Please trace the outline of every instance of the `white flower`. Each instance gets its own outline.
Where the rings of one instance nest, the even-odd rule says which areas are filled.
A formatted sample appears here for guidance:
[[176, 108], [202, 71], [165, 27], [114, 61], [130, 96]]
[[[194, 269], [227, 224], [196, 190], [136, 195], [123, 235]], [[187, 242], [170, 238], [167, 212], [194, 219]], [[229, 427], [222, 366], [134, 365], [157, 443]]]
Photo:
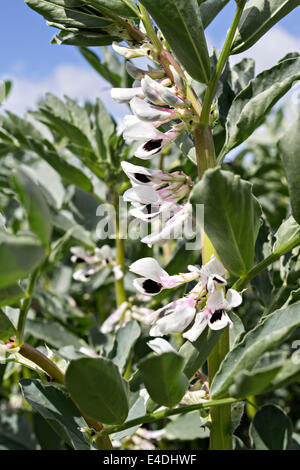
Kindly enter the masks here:
[[[135, 262], [129, 267], [130, 271], [143, 277], [134, 280], [133, 284], [137, 290], [143, 294], [150, 295], [156, 295], [164, 289], [167, 288], [173, 288], [181, 284], [189, 282], [198, 278], [199, 277], [198, 273], [184, 273], [172, 276], [169, 275], [166, 271], [162, 269], [158, 262], [154, 258], [146, 257]], [[153, 313], [156, 315], [157, 311]], [[147, 319], [144, 321], [148, 323]]]
[[160, 170], [151, 170], [147, 168], [129, 163], [130, 162], [123, 161], [121, 164], [123, 170], [129, 178], [133, 186], [134, 185], [144, 185], [151, 186], [155, 183], [161, 184], [160, 183], [164, 182], [164, 177], [166, 180], [168, 175], [166, 175]]
[[[168, 146], [176, 139], [183, 129], [179, 130], [171, 130], [165, 133], [162, 133], [153, 128], [157, 131], [155, 136], [153, 132], [153, 137], [146, 138], [147, 140], [136, 150], [135, 155], [138, 158], [144, 159], [148, 159], [158, 154], [165, 148]], [[137, 140], [143, 140], [141, 139], [136, 139]]]
[[131, 88], [112, 88], [111, 91], [111, 96], [113, 99], [119, 103], [128, 103], [135, 97], [143, 98], [145, 96], [143, 92], [141, 87], [135, 87]]
[[162, 103], [166, 104], [174, 108], [180, 107], [185, 107], [185, 101], [181, 98], [177, 96], [175, 92], [163, 85], [152, 79], [147, 75], [142, 79], [141, 84], [143, 91], [146, 96], [152, 103], [160, 105]]
[[147, 50], [149, 50], [149, 47], [147, 48], [140, 47], [136, 48], [131, 48], [124, 46], [122, 46], [118, 43], [113, 41], [112, 46], [113, 50], [118, 54], [122, 56], [127, 59], [138, 57], [142, 57], [147, 55]]
[[153, 326], [150, 331], [150, 336], [161, 336], [174, 333], [179, 333], [184, 331], [194, 319], [196, 312], [196, 300], [195, 296], [191, 295], [184, 298], [179, 299], [169, 304], [156, 312], [157, 318]]
[[153, 124], [149, 122], [145, 122], [140, 120], [134, 116], [129, 117], [125, 116], [125, 128], [123, 132], [123, 136], [125, 140], [138, 140], [143, 141], [164, 139], [165, 134], [157, 130]]
[[196, 315], [194, 324], [191, 329], [184, 333], [183, 336], [192, 342], [196, 340], [208, 325], [213, 330], [218, 330], [222, 329], [228, 325], [232, 326], [232, 322], [226, 312], [227, 311], [238, 306], [242, 303], [242, 297], [238, 292], [232, 289], [229, 289], [225, 298], [224, 288], [214, 290], [209, 296], [205, 308]]
[[200, 276], [202, 284], [207, 288], [208, 292], [213, 292], [217, 286], [223, 286], [227, 284], [226, 280], [224, 278], [226, 271], [224, 267], [220, 261], [212, 254], [210, 261], [200, 268]]
[[147, 344], [156, 354], [162, 354], [166, 352], [176, 352], [176, 351], [171, 345], [169, 342], [161, 338], [156, 338], [156, 339], [148, 341]]
[[164, 279], [167, 279], [169, 276], [167, 272], [163, 270], [159, 264], [155, 259], [150, 257], [146, 257], [139, 260], [133, 263], [130, 267], [130, 271], [143, 277], [134, 280], [133, 283], [134, 287], [140, 292], [144, 294], [152, 295], [156, 295], [164, 289]]
[[178, 117], [177, 114], [165, 108], [156, 107], [135, 96], [130, 102], [130, 106], [132, 111], [140, 120], [148, 122], [158, 122], [165, 123], [169, 121]]
[[182, 237], [182, 228], [185, 223], [190, 216], [191, 218], [191, 211], [192, 207], [190, 203], [188, 203], [182, 206], [172, 206], [172, 210], [176, 213], [163, 223], [161, 228], [154, 232], [142, 238], [141, 241], [146, 244], [150, 246], [156, 243], [164, 243], [169, 240], [176, 239]]

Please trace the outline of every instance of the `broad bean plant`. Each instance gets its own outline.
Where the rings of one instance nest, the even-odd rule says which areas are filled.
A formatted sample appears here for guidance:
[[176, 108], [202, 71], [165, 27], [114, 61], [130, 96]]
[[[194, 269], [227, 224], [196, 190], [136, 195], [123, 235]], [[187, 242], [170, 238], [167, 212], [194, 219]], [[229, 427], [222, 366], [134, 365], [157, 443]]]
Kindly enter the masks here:
[[105, 79], [121, 115], [126, 107], [128, 114], [120, 121], [105, 106], [101, 98], [81, 104], [73, 99], [46, 94], [23, 118], [5, 110], [5, 98], [12, 84], [1, 83], [2, 110], [0, 117], [0, 409], [0, 449], [224, 449], [299, 449], [300, 245], [300, 108], [288, 106], [300, 76], [300, 54], [292, 51], [267, 70], [255, 74], [255, 57], [233, 62], [229, 58], [249, 49], [286, 15], [298, 15], [299, 0], [231, 0], [236, 9], [221, 50], [208, 48], [205, 30], [230, 0], [26, 0], [27, 5], [59, 30], [51, 42], [75, 47], [99, 76], [99, 84]]

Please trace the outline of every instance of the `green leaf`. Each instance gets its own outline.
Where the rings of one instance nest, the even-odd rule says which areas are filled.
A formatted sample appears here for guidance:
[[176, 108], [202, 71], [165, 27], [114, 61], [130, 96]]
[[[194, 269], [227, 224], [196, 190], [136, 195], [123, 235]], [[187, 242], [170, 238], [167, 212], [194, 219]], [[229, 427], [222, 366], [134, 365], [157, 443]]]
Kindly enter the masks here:
[[[78, 50], [87, 61], [96, 71], [100, 75], [114, 87], [121, 87], [121, 79], [120, 75], [112, 72], [106, 62], [100, 60], [100, 59], [96, 53], [86, 47], [79, 47]], [[121, 63], [119, 63], [119, 71], [120, 73]]]
[[273, 252], [278, 252], [284, 249], [285, 246], [293, 242], [293, 240], [300, 238], [300, 226], [291, 215], [288, 219], [281, 224], [278, 230], [275, 234], [275, 242], [273, 248]]
[[15, 334], [15, 329], [12, 323], [11, 322], [1, 309], [0, 310], [0, 340], [3, 341], [7, 340], [9, 338]]
[[265, 391], [268, 392], [280, 388], [286, 387], [290, 384], [297, 382], [299, 382], [300, 378], [300, 369], [299, 350], [296, 349], [293, 353], [292, 356], [285, 361], [280, 370], [273, 380], [269, 384]]
[[257, 411], [252, 422], [251, 423], [249, 431], [252, 445], [254, 445], [256, 450], [287, 450], [291, 443], [291, 439], [293, 428], [291, 420], [278, 406], [272, 405], [266, 405]]
[[184, 359], [175, 352], [168, 352], [160, 355], [151, 355], [140, 361], [139, 366], [146, 388], [150, 395], [150, 396], [157, 404], [172, 407], [178, 403], [188, 388], [189, 382], [186, 376], [182, 372], [184, 363]]
[[232, 45], [231, 54], [238, 54], [250, 48], [254, 44], [270, 29], [279, 21], [288, 14], [300, 4], [300, 0], [252, 0], [247, 5], [243, 13], [238, 26], [238, 33]]
[[204, 83], [208, 83], [210, 78], [210, 61], [201, 17], [197, 0], [142, 0], [141, 2], [146, 8], [153, 18], [161, 30], [176, 56], [187, 71], [194, 79]]
[[1, 80], [0, 83], [0, 106], [3, 102], [8, 96], [11, 90], [12, 86], [12, 82], [10, 81], [5, 81]]
[[201, 17], [204, 28], [206, 28], [218, 14], [226, 5], [229, 1], [230, 0], [198, 0]]
[[300, 77], [300, 57], [298, 56], [288, 58], [284, 58], [273, 67], [260, 73], [257, 77], [250, 81], [249, 85], [238, 94], [233, 101], [228, 113], [226, 124], [226, 142], [218, 160], [222, 161], [226, 154], [232, 149], [247, 139], [254, 131], [259, 126], [263, 123], [266, 115], [282, 96], [287, 93]]
[[83, 358], [71, 362], [67, 370], [65, 380], [68, 389], [82, 411], [89, 416], [106, 424], [120, 424], [124, 422], [128, 414], [129, 409], [128, 400], [128, 384], [121, 376], [117, 367], [112, 361], [104, 358], [90, 359], [92, 358]]
[[67, 329], [59, 323], [51, 321], [44, 319], [39, 319], [26, 319], [25, 334], [30, 334], [35, 338], [43, 341], [47, 344], [59, 348], [69, 345], [72, 345], [78, 349], [83, 345], [77, 337]]
[[15, 284], [10, 285], [3, 288], [0, 288], [0, 307], [14, 304], [24, 296], [24, 292], [19, 285], [19, 284], [15, 283]]
[[32, 139], [28, 139], [30, 144], [31, 149], [34, 151], [42, 158], [59, 173], [61, 177], [67, 181], [68, 183], [73, 184], [84, 191], [90, 192], [93, 190], [93, 186], [89, 178], [78, 168], [70, 164], [61, 156], [57, 154], [54, 148], [50, 149], [49, 146], [50, 143], [46, 141], [42, 142], [35, 141]]
[[203, 425], [199, 411], [195, 411], [195, 412], [183, 414], [178, 417], [167, 424], [165, 428], [164, 438], [170, 440], [190, 440], [207, 438], [209, 435], [209, 429]]
[[222, 333], [222, 331], [214, 331], [207, 327], [197, 340], [193, 342], [186, 341], [179, 350], [179, 354], [184, 358], [184, 367], [183, 372], [189, 379], [192, 378], [196, 371], [198, 371], [203, 365], [207, 359], [209, 355], [219, 340]]
[[42, 384], [40, 380], [22, 379], [20, 383], [24, 398], [32, 407], [36, 411], [42, 415], [42, 416], [54, 430], [68, 445], [77, 450], [89, 450], [90, 446], [87, 437], [78, 429], [82, 427], [86, 427], [86, 423], [73, 403], [62, 391], [53, 386], [46, 386]]
[[45, 199], [40, 189], [30, 176], [23, 166], [21, 166], [14, 171], [12, 178], [13, 184], [18, 194], [22, 204], [25, 208], [28, 216], [29, 224], [31, 229], [39, 238], [45, 246], [49, 245], [51, 239], [52, 229], [51, 218], [49, 209]]
[[247, 273], [253, 264], [255, 243], [259, 231], [261, 210], [258, 202], [252, 193], [251, 184], [230, 172], [217, 168], [206, 171], [202, 180], [194, 187], [191, 200], [193, 204], [204, 204], [204, 228], [225, 267], [232, 273], [236, 275], [241, 276]]
[[52, 44], [62, 44], [67, 45], [92, 47], [93, 46], [104, 46], [111, 45], [114, 41], [118, 41], [121, 39], [116, 36], [112, 36], [107, 34], [103, 31], [101, 34], [96, 32], [90, 31], [92, 32], [77, 33], [70, 31], [60, 31], [58, 34], [54, 35], [51, 41]]
[[263, 367], [256, 367], [251, 371], [244, 370], [237, 374], [234, 378], [234, 383], [230, 386], [229, 391], [230, 396], [238, 398], [243, 398], [249, 396], [253, 396], [258, 395], [265, 391], [268, 387], [270, 383], [276, 376], [280, 370], [283, 364], [283, 362], [280, 358], [276, 357], [274, 361], [275, 362], [271, 362]]
[[134, 0], [92, 0], [91, 3], [96, 6], [102, 7], [119, 16], [128, 18], [135, 17], [139, 14], [139, 11], [136, 4]]
[[91, 29], [100, 29], [110, 25], [111, 21], [98, 15], [89, 13], [85, 13], [82, 9], [74, 7], [69, 7], [66, 2], [57, 2], [49, 0], [25, 0], [28, 6], [43, 16], [49, 22], [59, 23], [68, 27]]
[[27, 277], [40, 263], [45, 258], [45, 250], [35, 238], [28, 236], [14, 236], [8, 235], [0, 231], [0, 257], [1, 261], [0, 266], [0, 287], [5, 287], [10, 285], [21, 279]]
[[299, 157], [300, 153], [300, 144], [299, 140], [300, 126], [300, 113], [297, 119], [286, 131], [279, 141], [278, 146], [287, 179], [293, 216], [300, 225], [300, 161]]
[[133, 347], [140, 335], [141, 331], [139, 324], [135, 321], [130, 321], [122, 328], [117, 331], [115, 340], [113, 348], [109, 355], [109, 357], [118, 367], [122, 375], [125, 371]]
[[251, 371], [261, 356], [268, 351], [274, 350], [287, 339], [294, 330], [299, 326], [300, 318], [300, 301], [288, 307], [276, 311], [269, 315], [266, 319], [245, 335], [242, 341], [233, 349], [228, 353], [215, 376], [211, 385], [210, 391], [213, 398], [219, 398], [225, 396], [228, 391], [230, 386], [234, 383], [235, 378], [242, 370]]

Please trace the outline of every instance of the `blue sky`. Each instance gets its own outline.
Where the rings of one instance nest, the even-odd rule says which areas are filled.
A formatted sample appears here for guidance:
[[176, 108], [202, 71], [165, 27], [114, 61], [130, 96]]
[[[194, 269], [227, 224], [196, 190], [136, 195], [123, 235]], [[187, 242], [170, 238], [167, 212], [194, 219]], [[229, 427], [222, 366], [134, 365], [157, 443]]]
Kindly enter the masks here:
[[[91, 97], [92, 99], [99, 95], [108, 103], [110, 103], [108, 87], [96, 73], [90, 70], [88, 66], [75, 48], [68, 46], [51, 45], [50, 40], [56, 30], [47, 26], [43, 18], [28, 7], [23, 0], [1, 0], [0, 39], [2, 46], [0, 50], [0, 78], [11, 78], [14, 82], [14, 88], [11, 96], [7, 102], [6, 107], [20, 113], [24, 112], [29, 107], [33, 107], [36, 100], [48, 90], [61, 95], [65, 93], [80, 99]], [[300, 50], [300, 32], [299, 28], [300, 16], [299, 7], [279, 23], [274, 30], [249, 51], [246, 55], [257, 57], [258, 70], [272, 65], [289, 50]], [[232, 18], [236, 2], [232, 0], [207, 30], [209, 44], [220, 47]], [[113, 112], [122, 113], [121, 108], [117, 109], [117, 105], [113, 105]]]

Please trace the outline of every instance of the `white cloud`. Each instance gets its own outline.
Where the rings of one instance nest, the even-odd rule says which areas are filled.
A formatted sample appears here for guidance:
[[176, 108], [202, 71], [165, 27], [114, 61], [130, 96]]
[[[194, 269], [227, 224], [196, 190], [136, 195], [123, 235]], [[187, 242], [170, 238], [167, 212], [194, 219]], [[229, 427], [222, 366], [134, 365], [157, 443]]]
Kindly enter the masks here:
[[278, 26], [276, 26], [267, 33], [255, 44], [249, 49], [243, 53], [231, 56], [231, 63], [237, 63], [244, 57], [251, 57], [255, 59], [256, 65], [256, 73], [258, 73], [265, 69], [269, 68], [276, 64], [278, 60], [288, 53], [291, 52], [300, 52], [300, 37], [294, 36], [284, 29]]
[[8, 77], [0, 77], [3, 78], [8, 78], [13, 81], [13, 87], [10, 95], [2, 107], [18, 114], [23, 114], [29, 109], [34, 109], [38, 100], [44, 97], [45, 93], [50, 92], [60, 97], [67, 95], [72, 98], [77, 99], [81, 104], [86, 100], [94, 101], [98, 97], [103, 101], [111, 113], [119, 120], [127, 111], [126, 106], [118, 104], [111, 99], [110, 92], [111, 85], [95, 72], [95, 71], [88, 67], [71, 64], [64, 64], [58, 66], [46, 76], [29, 78], [21, 73], [13, 73]]

